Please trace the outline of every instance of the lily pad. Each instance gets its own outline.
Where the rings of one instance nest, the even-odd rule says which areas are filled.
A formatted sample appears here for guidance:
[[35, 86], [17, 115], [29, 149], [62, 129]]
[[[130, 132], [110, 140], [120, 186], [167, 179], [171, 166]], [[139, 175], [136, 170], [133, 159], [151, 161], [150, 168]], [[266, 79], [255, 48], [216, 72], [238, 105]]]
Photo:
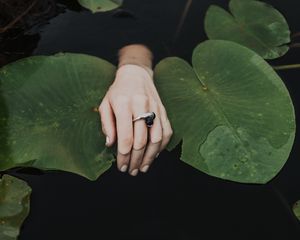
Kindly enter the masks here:
[[220, 7], [213, 5], [207, 11], [205, 19], [205, 30], [209, 39], [216, 39], [233, 41], [243, 45], [255, 51], [265, 59], [275, 59], [285, 54], [289, 49], [288, 45], [285, 45], [290, 42], [290, 32], [288, 24], [286, 20], [282, 14], [270, 5], [263, 2], [252, 0], [231, 0], [229, 4], [230, 13]]
[[298, 219], [299, 221], [300, 219], [300, 200], [296, 202], [293, 207], [293, 211], [295, 215]]
[[181, 159], [196, 168], [212, 176], [243, 183], [265, 183], [272, 179], [281, 169], [289, 156], [295, 136], [295, 117], [293, 105], [288, 91], [280, 78], [268, 63], [253, 51], [234, 42], [221, 40], [209, 40], [197, 46], [194, 50], [192, 60], [193, 66], [184, 60], [176, 57], [165, 58], [155, 67], [155, 82], [173, 127], [174, 133], [167, 149], [171, 150], [183, 139]]
[[[173, 127], [174, 134], [166, 149], [171, 150], [183, 139], [181, 159], [196, 168], [210, 175], [229, 180], [248, 183], [265, 183], [274, 177], [281, 169], [289, 156], [295, 136], [295, 118], [293, 105], [285, 85], [276, 73], [261, 57], [251, 50], [233, 42], [220, 40], [210, 40], [199, 45], [193, 52], [193, 67], [179, 57], [168, 58], [159, 63], [155, 70], [155, 81]], [[82, 54], [73, 54], [69, 53], [50, 56], [35, 56], [8, 65], [0, 70], [0, 171], [19, 166], [29, 166], [49, 170], [53, 169], [73, 172], [94, 180], [111, 166], [116, 148], [105, 148], [105, 139], [101, 129], [99, 114], [95, 111], [114, 79], [115, 67], [102, 59]]]
[[30, 204], [29, 201], [31, 192], [31, 188], [23, 181], [12, 176], [4, 175], [0, 181], [0, 240], [16, 240], [19, 234], [21, 225], [29, 213]]
[[29, 166], [47, 170], [62, 170], [72, 172], [94, 180], [110, 167], [114, 158], [112, 149], [105, 148], [105, 138], [101, 130], [101, 124], [99, 113], [95, 110], [114, 79], [115, 67], [107, 61], [95, 57], [82, 54], [59, 54], [52, 56], [35, 56], [7, 65], [0, 70], [0, 161], [0, 171], [18, 166]]
[[123, 2], [123, 0], [78, 0], [79, 3], [84, 7], [90, 10], [94, 13], [99, 12], [104, 12], [112, 10], [117, 8], [121, 6]]

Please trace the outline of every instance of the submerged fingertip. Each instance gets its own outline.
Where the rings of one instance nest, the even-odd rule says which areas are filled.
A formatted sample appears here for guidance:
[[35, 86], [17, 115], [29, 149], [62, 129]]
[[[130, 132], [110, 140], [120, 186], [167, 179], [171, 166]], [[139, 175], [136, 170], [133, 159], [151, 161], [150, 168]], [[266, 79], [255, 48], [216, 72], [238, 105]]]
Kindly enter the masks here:
[[148, 171], [149, 167], [149, 165], [147, 165], [143, 166], [140, 170], [141, 172], [146, 173]]
[[120, 169], [121, 172], [126, 172], [128, 167], [127, 165], [123, 165]]
[[131, 171], [130, 175], [133, 176], [137, 176], [139, 170], [137, 169], [135, 169]]

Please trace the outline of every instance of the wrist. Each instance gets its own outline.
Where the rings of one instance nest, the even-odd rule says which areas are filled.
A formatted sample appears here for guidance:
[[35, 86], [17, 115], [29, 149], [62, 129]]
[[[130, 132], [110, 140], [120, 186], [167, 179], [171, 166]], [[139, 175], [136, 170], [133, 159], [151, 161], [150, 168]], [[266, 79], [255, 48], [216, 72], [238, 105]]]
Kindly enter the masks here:
[[123, 65], [129, 64], [133, 64], [138, 65], [145, 68], [148, 72], [148, 69], [152, 70], [152, 65], [153, 55], [150, 49], [144, 45], [140, 44], [131, 44], [133, 45], [128, 45], [120, 49], [118, 53], [119, 58], [119, 62], [118, 67], [120, 67]]
[[149, 77], [152, 81], [153, 79], [153, 74], [154, 74], [152, 69], [146, 66], [142, 66], [138, 64], [133, 64], [127, 63], [118, 67], [116, 75], [120, 75], [124, 76], [128, 75], [129, 76], [136, 75], [140, 76], [144, 76], [144, 78], [149, 80]]

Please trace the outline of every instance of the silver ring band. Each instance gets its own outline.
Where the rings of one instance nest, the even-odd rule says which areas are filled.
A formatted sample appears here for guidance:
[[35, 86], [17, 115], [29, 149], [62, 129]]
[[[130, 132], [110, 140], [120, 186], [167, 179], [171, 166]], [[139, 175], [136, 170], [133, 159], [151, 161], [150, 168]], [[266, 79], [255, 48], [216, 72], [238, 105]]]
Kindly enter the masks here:
[[153, 124], [153, 120], [155, 119], [156, 115], [154, 112], [147, 112], [145, 113], [144, 113], [133, 119], [133, 122], [141, 119], [144, 119], [148, 127], [151, 127]]

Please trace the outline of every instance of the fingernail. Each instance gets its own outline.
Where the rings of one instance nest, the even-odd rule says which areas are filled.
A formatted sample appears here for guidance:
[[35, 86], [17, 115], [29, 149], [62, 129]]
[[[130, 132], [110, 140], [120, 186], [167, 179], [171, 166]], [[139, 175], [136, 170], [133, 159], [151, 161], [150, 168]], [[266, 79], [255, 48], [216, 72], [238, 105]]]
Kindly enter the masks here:
[[106, 136], [106, 145], [110, 144], [109, 143], [109, 138], [110, 137]]
[[123, 165], [120, 170], [122, 172], [126, 172], [127, 168], [127, 165]]
[[157, 158], [159, 156], [160, 152], [156, 154], [155, 158]]
[[135, 169], [131, 171], [131, 175], [134, 176], [136, 176], [138, 173], [138, 169]]
[[141, 170], [141, 172], [146, 173], [148, 171], [149, 167], [149, 165], [145, 165]]

